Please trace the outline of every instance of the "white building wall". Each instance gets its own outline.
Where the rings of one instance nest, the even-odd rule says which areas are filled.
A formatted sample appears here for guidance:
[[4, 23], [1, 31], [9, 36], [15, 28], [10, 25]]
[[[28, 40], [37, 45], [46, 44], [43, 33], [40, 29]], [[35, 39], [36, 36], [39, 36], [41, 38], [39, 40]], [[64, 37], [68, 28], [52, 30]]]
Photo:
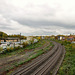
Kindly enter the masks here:
[[61, 41], [63, 39], [61, 35], [60, 38]]

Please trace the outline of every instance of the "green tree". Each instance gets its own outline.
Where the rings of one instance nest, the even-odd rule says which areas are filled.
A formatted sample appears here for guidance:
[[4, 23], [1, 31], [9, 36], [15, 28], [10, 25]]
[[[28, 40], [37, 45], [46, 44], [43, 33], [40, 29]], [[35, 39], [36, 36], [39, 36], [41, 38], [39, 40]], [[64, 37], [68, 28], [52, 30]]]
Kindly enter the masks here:
[[0, 32], [0, 38], [5, 38], [9, 36], [5, 33], [3, 32], [2, 32]]

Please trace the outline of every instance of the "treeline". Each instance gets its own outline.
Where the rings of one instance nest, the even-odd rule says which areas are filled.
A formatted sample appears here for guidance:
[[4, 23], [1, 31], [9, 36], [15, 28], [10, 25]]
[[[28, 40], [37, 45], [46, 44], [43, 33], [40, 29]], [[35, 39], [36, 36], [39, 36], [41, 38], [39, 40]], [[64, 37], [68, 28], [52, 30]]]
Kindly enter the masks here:
[[7, 38], [9, 36], [5, 33], [0, 31], [0, 38]]
[[26, 39], [26, 36], [21, 35], [19, 34], [9, 35], [5, 33], [0, 31], [0, 38], [4, 38], [13, 37], [21, 38], [22, 39]]
[[8, 37], [15, 37], [23, 39], [26, 39], [26, 36], [20, 35], [19, 34], [17, 35], [13, 34], [15, 35], [8, 35]]

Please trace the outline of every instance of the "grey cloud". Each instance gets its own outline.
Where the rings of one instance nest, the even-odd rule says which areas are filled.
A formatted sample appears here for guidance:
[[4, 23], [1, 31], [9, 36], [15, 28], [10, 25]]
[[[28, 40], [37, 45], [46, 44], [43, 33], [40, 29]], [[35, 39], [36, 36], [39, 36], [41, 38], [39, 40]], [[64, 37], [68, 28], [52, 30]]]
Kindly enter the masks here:
[[[75, 16], [75, 11], [72, 9], [72, 11], [70, 11], [71, 9], [67, 6], [70, 5], [66, 2], [68, 1], [64, 1], [68, 4], [66, 6], [62, 3], [64, 2], [56, 1], [56, 3], [55, 0], [49, 1], [51, 0], [47, 0], [46, 4], [43, 0], [44, 3], [41, 3], [41, 0], [40, 2], [41, 4], [38, 3], [38, 1], [33, 0], [33, 3], [32, 1], [30, 2], [29, 0], [25, 1], [28, 3], [26, 4], [22, 4], [23, 2], [21, 4], [20, 0], [13, 0], [9, 1], [11, 0], [7, 0], [7, 3], [6, 0], [2, 0], [1, 2], [0, 0], [0, 15], [2, 15], [2, 17], [0, 19], [3, 21], [0, 21], [0, 29], [3, 30], [7, 30], [7, 32], [12, 32], [10, 33], [14, 32], [12, 33], [17, 32], [15, 33], [21, 32], [26, 35], [36, 35], [37, 32], [37, 35], [47, 35], [52, 34], [50, 35], [55, 34], [53, 35], [61, 33], [64, 34], [75, 33], [75, 20], [74, 22]], [[24, 28], [20, 28], [22, 27], [27, 28], [24, 26], [27, 26], [29, 30], [26, 30], [25, 28], [24, 32], [22, 29]], [[19, 1], [20, 5], [19, 6], [18, 2]], [[10, 21], [12, 20], [13, 22]], [[18, 31], [17, 29], [18, 26]], [[32, 31], [34, 32], [29, 32]], [[26, 0], [22, 0], [24, 1]], [[54, 1], [54, 2], [51, 2], [53, 1]], [[71, 7], [72, 8], [72, 4]], [[33, 30], [30, 30], [31, 29]], [[26, 34], [25, 32], [26, 31]]]
[[15, 30], [15, 29], [5, 25], [4, 26], [0, 26], [0, 29], [7, 30]]
[[57, 26], [66, 28], [71, 29], [75, 29], [75, 25], [70, 25], [63, 23], [59, 22], [47, 21], [45, 20], [41, 21], [41, 20], [39, 21], [35, 21], [23, 19], [13, 19], [23, 25], [25, 25], [36, 28], [38, 27], [49, 26]]

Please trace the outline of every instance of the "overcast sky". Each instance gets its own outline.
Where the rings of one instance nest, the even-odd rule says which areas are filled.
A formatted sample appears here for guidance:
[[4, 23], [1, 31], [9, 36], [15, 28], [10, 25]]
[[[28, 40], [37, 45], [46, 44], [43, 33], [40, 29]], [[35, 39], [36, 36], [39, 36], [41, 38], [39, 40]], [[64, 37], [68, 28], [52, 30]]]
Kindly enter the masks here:
[[6, 32], [8, 34], [17, 34], [21, 33], [25, 35], [50, 35], [65, 34], [65, 35], [67, 34], [71, 34], [75, 33], [75, 0], [0, 0], [0, 31]]

